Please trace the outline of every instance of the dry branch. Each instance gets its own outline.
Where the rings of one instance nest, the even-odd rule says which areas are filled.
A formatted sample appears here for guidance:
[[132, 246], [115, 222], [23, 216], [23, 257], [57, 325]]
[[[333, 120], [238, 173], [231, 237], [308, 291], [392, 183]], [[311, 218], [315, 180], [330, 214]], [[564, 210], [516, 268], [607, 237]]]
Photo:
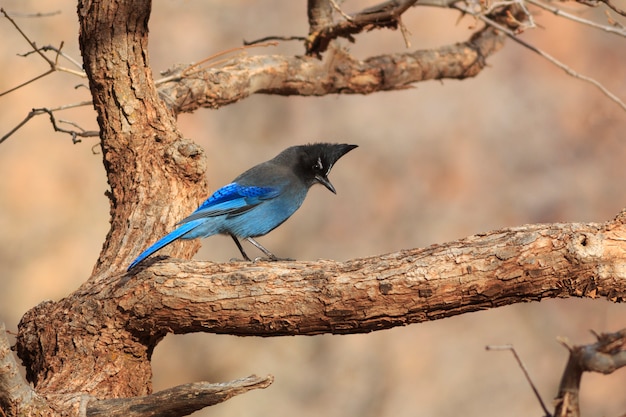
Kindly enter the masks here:
[[[157, 257], [136, 275], [111, 275], [105, 280], [92, 279], [69, 297], [57, 303], [46, 302], [26, 314], [19, 325], [18, 352], [39, 392], [80, 391], [93, 395], [106, 387], [118, 387], [114, 380], [126, 381], [130, 373], [134, 375], [136, 396], [146, 395], [145, 386], [138, 379], [139, 372], [149, 366], [150, 352], [167, 333], [207, 332], [262, 336], [359, 333], [443, 318], [478, 310], [553, 297], [602, 297], [618, 302], [626, 298], [626, 216], [625, 210], [615, 220], [602, 224], [551, 224], [504, 229], [445, 244], [345, 262], [330, 261], [277, 263], [216, 263], [173, 260], [160, 261]], [[95, 328], [85, 334], [93, 323], [108, 323], [105, 328]], [[97, 359], [104, 354], [110, 359], [102, 363]], [[92, 372], [76, 372], [84, 367]]]
[[413, 249], [372, 258], [358, 259], [343, 263], [331, 261], [280, 263], [247, 263], [221, 264], [177, 261], [155, 262], [110, 296], [118, 299], [120, 309], [129, 315], [129, 326], [138, 332], [149, 328], [158, 334], [169, 329], [177, 333], [204, 331], [242, 335], [273, 336], [279, 335], [364, 332], [453, 316], [458, 314], [515, 303], [553, 297], [605, 297], [614, 301], [622, 301], [626, 295], [626, 216], [622, 215], [614, 221], [604, 224], [560, 224], [529, 226], [501, 230], [423, 249]]
[[109, 399], [92, 401], [87, 408], [87, 417], [140, 417], [145, 416], [178, 417], [190, 414], [205, 407], [217, 404], [227, 400], [232, 397], [249, 391], [268, 387], [273, 381], [272, 377], [259, 377], [255, 375], [226, 383], [218, 383], [214, 384], [202, 382], [187, 384], [175, 387], [142, 397], [115, 399]]
[[486, 59], [502, 47], [506, 35], [490, 27], [477, 32], [469, 41], [435, 49], [377, 56], [360, 61], [341, 50], [334, 50], [321, 61], [310, 57], [292, 57], [275, 55], [244, 57], [229, 62], [221, 67], [204, 69], [159, 85], [159, 95], [175, 113], [195, 111], [200, 107], [217, 108], [236, 102], [256, 93], [282, 95], [319, 96], [331, 94], [364, 94], [409, 88], [411, 84], [421, 81], [446, 79], [462, 79], [478, 75], [486, 65]]
[[622, 367], [626, 366], [626, 328], [614, 333], [604, 333], [597, 336], [597, 342], [593, 344], [570, 347], [566, 345], [570, 353], [568, 361], [561, 380], [555, 403], [554, 417], [580, 417], [579, 397], [581, 380], [584, 372], [596, 372], [609, 374]]
[[[365, 30], [371, 30], [377, 28], [397, 28], [402, 14], [410, 7], [415, 4], [418, 0], [405, 0], [401, 1], [391, 0], [368, 8], [360, 12], [348, 16], [344, 13], [340, 14], [345, 18], [341, 22], [334, 24], [326, 19], [322, 25], [318, 20], [315, 26], [311, 25], [311, 29], [306, 44], [306, 55], [311, 56], [320, 57], [322, 53], [326, 51], [331, 41], [337, 38], [342, 37], [354, 42], [352, 35], [359, 33]], [[329, 1], [309, 1], [309, 16], [316, 14], [310, 9], [314, 8], [318, 10], [325, 8], [326, 10], [325, 15], [328, 15], [327, 11], [333, 7]]]

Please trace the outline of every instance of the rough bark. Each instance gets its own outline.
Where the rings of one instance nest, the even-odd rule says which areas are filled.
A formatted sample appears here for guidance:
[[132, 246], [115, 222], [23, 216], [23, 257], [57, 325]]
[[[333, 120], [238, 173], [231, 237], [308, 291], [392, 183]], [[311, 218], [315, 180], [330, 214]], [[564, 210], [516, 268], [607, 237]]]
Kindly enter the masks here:
[[341, 263], [332, 261], [273, 263], [228, 263], [194, 262], [156, 258], [135, 275], [114, 275], [88, 289], [83, 288], [58, 303], [43, 303], [25, 315], [19, 327], [18, 352], [29, 370], [29, 377], [39, 392], [83, 392], [103, 398], [145, 394], [148, 382], [137, 375], [138, 370], [148, 370], [151, 351], [166, 333], [208, 332], [264, 336], [303, 334], [366, 332], [446, 317], [509, 304], [552, 297], [603, 297], [616, 302], [623, 301], [626, 294], [626, 211], [612, 221], [602, 224], [559, 224], [521, 227], [496, 231], [441, 245]]
[[[93, 272], [95, 276], [121, 271], [139, 250], [158, 238], [178, 220], [194, 210], [207, 193], [205, 178], [206, 163], [203, 150], [195, 144], [183, 138], [176, 126], [175, 115], [167, 110], [158, 96], [149, 64], [148, 52], [148, 23], [151, 7], [150, 0], [131, 1], [117, 0], [103, 1], [79, 0], [80, 45], [94, 106], [98, 114], [103, 160], [110, 188], [108, 195], [111, 206], [111, 228]], [[175, 243], [169, 251], [177, 256], [189, 256], [198, 250], [198, 242]]]
[[313, 57], [303, 56], [251, 56], [229, 61], [216, 68], [200, 68], [193, 66], [172, 69], [159, 86], [160, 96], [175, 113], [192, 112], [201, 107], [215, 109], [241, 100], [253, 94], [320, 96], [332, 94], [362, 94], [411, 88], [412, 84], [422, 81], [448, 79], [463, 79], [476, 76], [487, 66], [486, 58], [498, 51], [504, 44], [505, 34], [487, 27], [476, 32], [468, 41], [429, 50], [419, 50], [371, 57], [361, 61], [356, 59], [341, 49], [333, 49], [321, 60]]

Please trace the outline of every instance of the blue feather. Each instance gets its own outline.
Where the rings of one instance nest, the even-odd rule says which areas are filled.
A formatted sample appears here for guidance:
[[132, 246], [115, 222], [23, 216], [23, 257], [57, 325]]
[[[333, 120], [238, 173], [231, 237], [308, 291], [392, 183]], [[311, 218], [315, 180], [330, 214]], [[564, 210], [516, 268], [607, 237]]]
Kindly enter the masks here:
[[148, 248], [141, 253], [130, 265], [127, 270], [129, 270], [149, 256], [155, 252], [166, 246], [179, 238], [190, 231], [202, 224], [202, 220], [198, 220], [189, 222], [182, 225], [160, 239]]
[[177, 224], [183, 224], [196, 219], [226, 215], [236, 215], [241, 214], [253, 208], [265, 200], [277, 197], [280, 193], [279, 189], [275, 187], [242, 186], [236, 183], [231, 183], [219, 189], [189, 216]]

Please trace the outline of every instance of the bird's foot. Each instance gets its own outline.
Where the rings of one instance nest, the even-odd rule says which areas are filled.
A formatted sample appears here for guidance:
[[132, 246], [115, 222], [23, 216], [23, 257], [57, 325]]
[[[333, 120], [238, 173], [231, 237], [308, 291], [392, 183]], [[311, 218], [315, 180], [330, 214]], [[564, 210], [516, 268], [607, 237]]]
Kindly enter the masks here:
[[259, 257], [255, 258], [253, 262], [291, 262], [295, 261], [295, 259], [289, 258], [279, 258], [275, 256], [270, 256], [266, 257]]

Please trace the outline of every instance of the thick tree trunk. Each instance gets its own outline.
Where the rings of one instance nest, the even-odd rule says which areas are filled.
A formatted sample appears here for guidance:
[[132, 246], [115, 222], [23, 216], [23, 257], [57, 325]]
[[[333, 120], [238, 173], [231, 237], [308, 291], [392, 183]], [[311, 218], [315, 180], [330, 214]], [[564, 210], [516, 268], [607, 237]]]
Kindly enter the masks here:
[[[204, 176], [206, 165], [203, 150], [193, 143], [182, 138], [176, 126], [175, 115], [169, 111], [159, 97], [155, 87], [148, 57], [148, 23], [151, 7], [150, 0], [130, 1], [86, 1], [79, 1], [78, 10], [80, 25], [80, 45], [100, 128], [103, 159], [111, 189], [108, 195], [111, 203], [111, 227], [94, 270], [95, 276], [122, 271], [139, 251], [168, 231], [175, 222], [194, 210], [208, 192]], [[168, 250], [176, 256], [189, 256], [197, 251], [198, 242], [175, 243]]]

